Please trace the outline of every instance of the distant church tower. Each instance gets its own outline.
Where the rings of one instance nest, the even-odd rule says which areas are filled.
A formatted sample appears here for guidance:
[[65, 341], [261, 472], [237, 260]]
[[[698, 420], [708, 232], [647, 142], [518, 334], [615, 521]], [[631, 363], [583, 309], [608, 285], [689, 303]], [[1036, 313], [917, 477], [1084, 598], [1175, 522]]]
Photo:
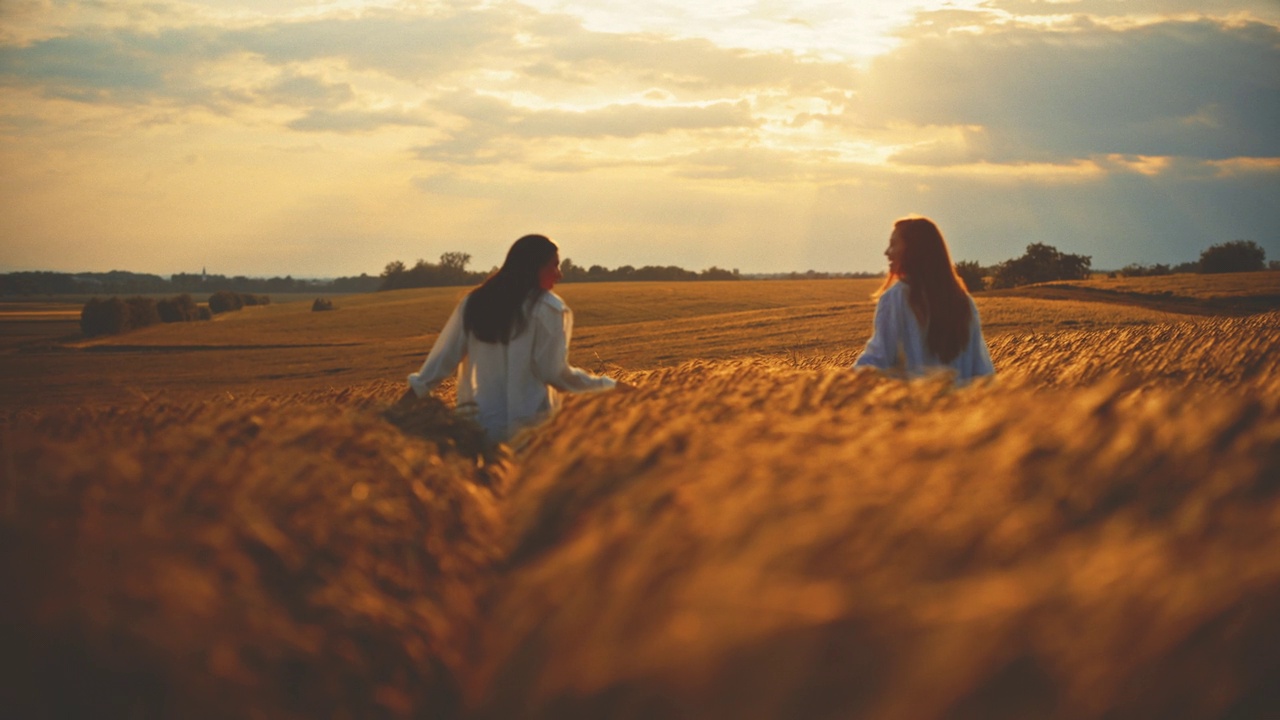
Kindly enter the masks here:
[[205, 283], [207, 279], [207, 274], [206, 267], [202, 266], [202, 271], [201, 284]]

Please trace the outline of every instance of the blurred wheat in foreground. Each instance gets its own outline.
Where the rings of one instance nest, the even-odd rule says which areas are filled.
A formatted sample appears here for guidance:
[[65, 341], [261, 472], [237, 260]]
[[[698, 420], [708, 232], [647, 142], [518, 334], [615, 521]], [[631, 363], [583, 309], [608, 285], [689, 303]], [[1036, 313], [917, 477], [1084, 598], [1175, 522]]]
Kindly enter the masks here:
[[956, 390], [943, 377], [909, 383], [845, 369], [853, 355], [693, 363], [623, 376], [640, 390], [573, 400], [515, 456], [484, 451], [470, 428], [430, 401], [399, 415], [380, 414], [400, 390], [392, 384], [286, 397], [10, 415], [3, 435], [2, 532], [4, 705], [28, 717], [943, 718], [1280, 717], [1280, 313], [1244, 318], [1000, 338], [992, 345], [1000, 380]]

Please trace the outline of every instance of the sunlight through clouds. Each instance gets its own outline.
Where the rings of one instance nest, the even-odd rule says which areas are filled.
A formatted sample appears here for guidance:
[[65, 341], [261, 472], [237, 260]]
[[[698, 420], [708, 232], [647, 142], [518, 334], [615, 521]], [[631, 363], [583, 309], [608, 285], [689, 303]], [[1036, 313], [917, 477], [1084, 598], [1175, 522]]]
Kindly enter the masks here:
[[[1280, 257], [1279, 212], [1271, 208], [1280, 180], [1280, 8], [1274, 2], [1154, 0], [749, 1], [609, 3], [584, 0], [405, 2], [186, 0], [117, 3], [16, 0], [0, 5], [0, 234], [0, 269], [108, 270], [144, 257], [148, 271], [168, 273], [211, 264], [233, 274], [337, 275], [376, 271], [388, 262], [465, 248], [484, 267], [494, 263], [514, 236], [536, 229], [557, 237], [579, 263], [740, 267], [745, 272], [771, 269], [878, 270], [886, 229], [896, 216], [919, 211], [940, 220], [963, 258], [993, 263], [1038, 240], [1095, 256], [1095, 267], [1188, 260], [1211, 243], [1245, 236]], [[1109, 222], [1120, 216], [1150, 220], [1117, 244]], [[1166, 222], [1192, 207], [1201, 213], [1195, 224]]]
[[[619, 33], [651, 32], [673, 37], [698, 37], [710, 40], [718, 45], [762, 52], [790, 52], [817, 60], [859, 62], [891, 50], [899, 43], [894, 33], [911, 22], [915, 14], [939, 3], [917, 0], [865, 0], [855, 3], [827, 0], [711, 0], [699, 3], [671, 2], [651, 2], [623, 5], [585, 0], [530, 0], [532, 6], [581, 18], [585, 27], [602, 32]], [[981, 8], [985, 0], [956, 0], [945, 5], [956, 10]]]

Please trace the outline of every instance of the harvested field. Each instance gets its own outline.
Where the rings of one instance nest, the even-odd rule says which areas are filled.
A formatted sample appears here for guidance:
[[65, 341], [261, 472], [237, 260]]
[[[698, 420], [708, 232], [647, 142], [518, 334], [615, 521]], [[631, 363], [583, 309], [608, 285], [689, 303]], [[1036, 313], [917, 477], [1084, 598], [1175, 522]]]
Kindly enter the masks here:
[[[754, 308], [699, 317], [676, 307], [667, 323], [583, 326], [603, 349], [721, 337], [707, 353], [639, 365], [602, 357], [636, 391], [570, 399], [555, 419], [511, 449], [484, 450], [471, 427], [434, 398], [391, 414], [402, 376], [335, 384], [321, 361], [299, 369], [311, 384], [264, 384], [252, 393], [177, 394], [162, 374], [140, 379], [132, 403], [27, 403], [9, 407], [0, 426], [0, 656], [9, 670], [0, 701], [23, 717], [856, 718], [1265, 718], [1280, 711], [1280, 428], [1280, 312], [1176, 312], [1049, 295], [979, 297], [989, 326], [999, 379], [956, 390], [942, 377], [909, 383], [848, 369], [861, 339], [829, 338], [829, 327], [869, 322], [865, 302]], [[752, 325], [754, 312], [782, 314], [815, 333], [812, 344]], [[81, 354], [58, 352], [68, 374]], [[315, 334], [330, 343], [354, 342], [350, 336]], [[266, 345], [269, 337], [251, 334], [241, 344]]]
[[[802, 369], [771, 362], [696, 363], [633, 377], [639, 392], [574, 403], [528, 449], [509, 498], [508, 563], [480, 654], [487, 663], [471, 691], [488, 716], [577, 717], [1264, 717], [1280, 709], [1273, 679], [1280, 668], [1280, 481], [1280, 314], [1263, 317], [1048, 338], [1010, 337], [992, 347], [1001, 381], [956, 391], [944, 379], [907, 384], [818, 362]], [[1155, 357], [1150, 372], [1126, 372]]]
[[4, 433], [3, 566], [6, 622], [0, 639], [9, 673], [0, 701], [19, 717], [342, 717], [452, 715], [458, 706], [456, 677], [468, 659], [471, 637], [498, 556], [500, 521], [490, 479], [474, 458], [457, 451], [474, 429], [459, 425], [451, 412], [423, 407], [418, 430], [436, 418], [431, 434], [440, 445], [408, 436], [367, 408], [376, 391], [342, 397], [175, 405], [157, 402], [125, 413], [106, 410], [12, 418]]

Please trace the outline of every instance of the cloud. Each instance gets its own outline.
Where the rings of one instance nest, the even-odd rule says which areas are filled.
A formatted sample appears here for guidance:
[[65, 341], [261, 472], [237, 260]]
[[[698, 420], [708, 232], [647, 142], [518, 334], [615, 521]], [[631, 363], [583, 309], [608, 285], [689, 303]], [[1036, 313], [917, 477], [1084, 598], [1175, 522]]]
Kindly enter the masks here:
[[1102, 154], [1171, 155], [1209, 159], [1280, 154], [1280, 73], [1267, 71], [1280, 67], [1280, 28], [1260, 23], [1228, 24], [1205, 20], [1192, 22], [1164, 22], [1121, 30], [1088, 24], [1050, 30], [1021, 27], [917, 38], [873, 63], [853, 110], [867, 124], [969, 128], [963, 146], [918, 147], [898, 155], [899, 162], [991, 161], [996, 162], [1056, 161]]
[[[474, 93], [460, 92], [438, 99], [433, 108], [465, 119], [465, 126], [432, 143], [414, 147], [419, 159], [473, 165], [524, 160], [529, 141], [569, 138], [586, 141], [610, 139], [624, 139], [686, 131], [748, 129], [758, 125], [746, 103], [725, 101], [703, 105], [677, 105], [659, 106], [634, 103], [614, 104], [584, 110], [534, 109], [517, 106], [501, 99]], [[577, 164], [570, 162], [557, 167], [561, 172]]]
[[[424, 1], [374, 9], [336, 2], [301, 13], [291, 0], [276, 0], [273, 13], [239, 0], [194, 4], [163, 0], [131, 19], [141, 3], [0, 1], [0, 182], [7, 189], [0, 218], [0, 261], [40, 257], [56, 239], [59, 262], [75, 262], [77, 247], [101, 247], [100, 257], [154, 256], [136, 248], [200, 241], [194, 256], [235, 239], [251, 259], [268, 238], [304, 248], [313, 236], [381, 241], [373, 266], [343, 268], [316, 252], [293, 256], [322, 274], [375, 271], [388, 259], [491, 246], [496, 258], [534, 217], [578, 245], [583, 262], [801, 269], [879, 269], [890, 219], [914, 211], [937, 217], [967, 258], [997, 262], [1038, 241], [1094, 256], [1098, 267], [1192, 259], [1206, 244], [1244, 237], [1280, 254], [1274, 198], [1280, 164], [1280, 7], [1272, 0], [1124, 0], [963, 0], [871, 45], [888, 52], [868, 65], [856, 49], [836, 60], [839, 42], [862, 43], [830, 32], [874, 15], [902, 18], [903, 6], [763, 1], [724, 16], [722, 33], [704, 23], [725, 5], [706, 6], [678, 37], [643, 31], [607, 32], [567, 14], [544, 13], [513, 2]], [[820, 34], [808, 53], [765, 43], [784, 17], [802, 12]], [[423, 216], [444, 247], [400, 252], [423, 241]], [[749, 42], [756, 51], [716, 44], [711, 38]], [[686, 10], [668, 3], [665, 27]]]
[[[67, 29], [70, 34], [0, 47], [0, 85], [96, 105], [208, 108], [224, 118], [267, 105], [303, 108], [302, 117], [273, 116], [286, 130], [365, 132], [385, 127], [441, 124], [441, 112], [464, 120], [425, 154], [453, 162], [488, 162], [525, 156], [524, 151], [492, 149], [503, 138], [629, 138], [673, 132], [760, 126], [756, 113], [791, 98], [824, 93], [847, 94], [858, 73], [846, 64], [809, 61], [787, 52], [764, 53], [724, 48], [702, 39], [674, 39], [642, 33], [608, 33], [589, 30], [573, 17], [538, 12], [512, 3], [487, 6], [460, 3], [420, 9], [374, 10], [302, 20], [277, 18], [230, 26], [196, 15], [190, 25], [142, 31], [114, 26]], [[249, 121], [259, 124], [265, 116], [255, 113]]]
[[331, 107], [350, 102], [356, 97], [353, 87], [348, 83], [330, 83], [321, 78], [308, 75], [291, 73], [282, 77], [265, 90], [263, 94], [272, 101], [284, 104], [311, 107]]
[[205, 77], [204, 72], [214, 60], [234, 56], [238, 49], [227, 44], [215, 28], [198, 27], [161, 30], [155, 33], [144, 33], [126, 29], [89, 28], [73, 34], [37, 40], [25, 45], [0, 45], [0, 87], [33, 89], [51, 97], [72, 99], [91, 104], [127, 106], [160, 102], [196, 107], [226, 108], [244, 100], [241, 88]]
[[517, 163], [523, 162], [528, 155], [524, 147], [509, 141], [471, 131], [457, 134], [429, 144], [415, 146], [410, 150], [416, 158], [424, 161], [462, 166], [475, 166]]
[[675, 167], [677, 176], [694, 179], [727, 179], [782, 180], [813, 179], [817, 169], [809, 158], [802, 154], [792, 151], [753, 147], [720, 147], [699, 151], [670, 160], [671, 164]]
[[[0, 45], [0, 82], [10, 86], [40, 87], [49, 95], [83, 98], [87, 101], [122, 103], [173, 101], [209, 105], [223, 102], [232, 78], [211, 75], [205, 71], [215, 63], [252, 61], [285, 72], [296, 65], [318, 60], [334, 60], [347, 68], [414, 80], [437, 77], [485, 63], [486, 47], [498, 43], [511, 34], [509, 17], [494, 11], [462, 11], [454, 13], [441, 10], [429, 15], [371, 11], [357, 16], [302, 20], [273, 20], [246, 26], [221, 25], [199, 15], [189, 18], [191, 25], [150, 30], [111, 26], [69, 27], [51, 37]], [[305, 88], [284, 86], [285, 93]]]
[[634, 104], [616, 104], [592, 110], [580, 111], [549, 110], [529, 113], [513, 123], [511, 130], [524, 137], [556, 137], [563, 136], [585, 138], [616, 137], [628, 138], [646, 134], [660, 134], [678, 130], [693, 130], [723, 128], [748, 128], [757, 124], [745, 103], [719, 102], [704, 106], [657, 106]]
[[1258, 18], [1276, 18], [1280, 11], [1272, 0], [1033, 0], [993, 0], [988, 7], [1018, 16], [1057, 15], [1086, 15], [1095, 17], [1142, 16], [1166, 16], [1178, 14], [1189, 14], [1209, 16], [1248, 14]]
[[333, 110], [315, 109], [303, 116], [288, 123], [287, 128], [302, 131], [324, 131], [344, 133], [373, 131], [386, 126], [430, 127], [435, 124], [418, 112], [395, 110], [367, 111], [363, 110]]
[[37, 42], [27, 47], [0, 46], [0, 81], [10, 85], [33, 84], [44, 85], [52, 95], [99, 99], [137, 97], [149, 94], [166, 85], [164, 65], [142, 54], [130, 51], [128, 39], [115, 34], [98, 34], [86, 36], [54, 38]]
[[509, 53], [507, 44], [514, 33], [520, 15], [493, 9], [471, 9], [455, 11], [445, 9], [425, 15], [407, 12], [373, 11], [353, 17], [337, 17], [306, 21], [274, 22], [247, 29], [225, 31], [224, 38], [229, 45], [260, 56], [270, 64], [281, 65], [323, 58], [342, 59], [353, 69], [373, 71], [408, 80], [439, 79], [487, 62], [488, 57]]
[[676, 39], [640, 33], [620, 34], [589, 31], [575, 24], [553, 19], [535, 23], [545, 44], [538, 58], [540, 64], [530, 64], [530, 73], [550, 74], [553, 70], [560, 77], [574, 78], [622, 76], [641, 86], [658, 86], [687, 93], [765, 88], [780, 88], [795, 92], [813, 92], [833, 87], [846, 88], [856, 83], [857, 71], [845, 63], [815, 61], [799, 57], [789, 52], [758, 52], [722, 47], [704, 39]]

